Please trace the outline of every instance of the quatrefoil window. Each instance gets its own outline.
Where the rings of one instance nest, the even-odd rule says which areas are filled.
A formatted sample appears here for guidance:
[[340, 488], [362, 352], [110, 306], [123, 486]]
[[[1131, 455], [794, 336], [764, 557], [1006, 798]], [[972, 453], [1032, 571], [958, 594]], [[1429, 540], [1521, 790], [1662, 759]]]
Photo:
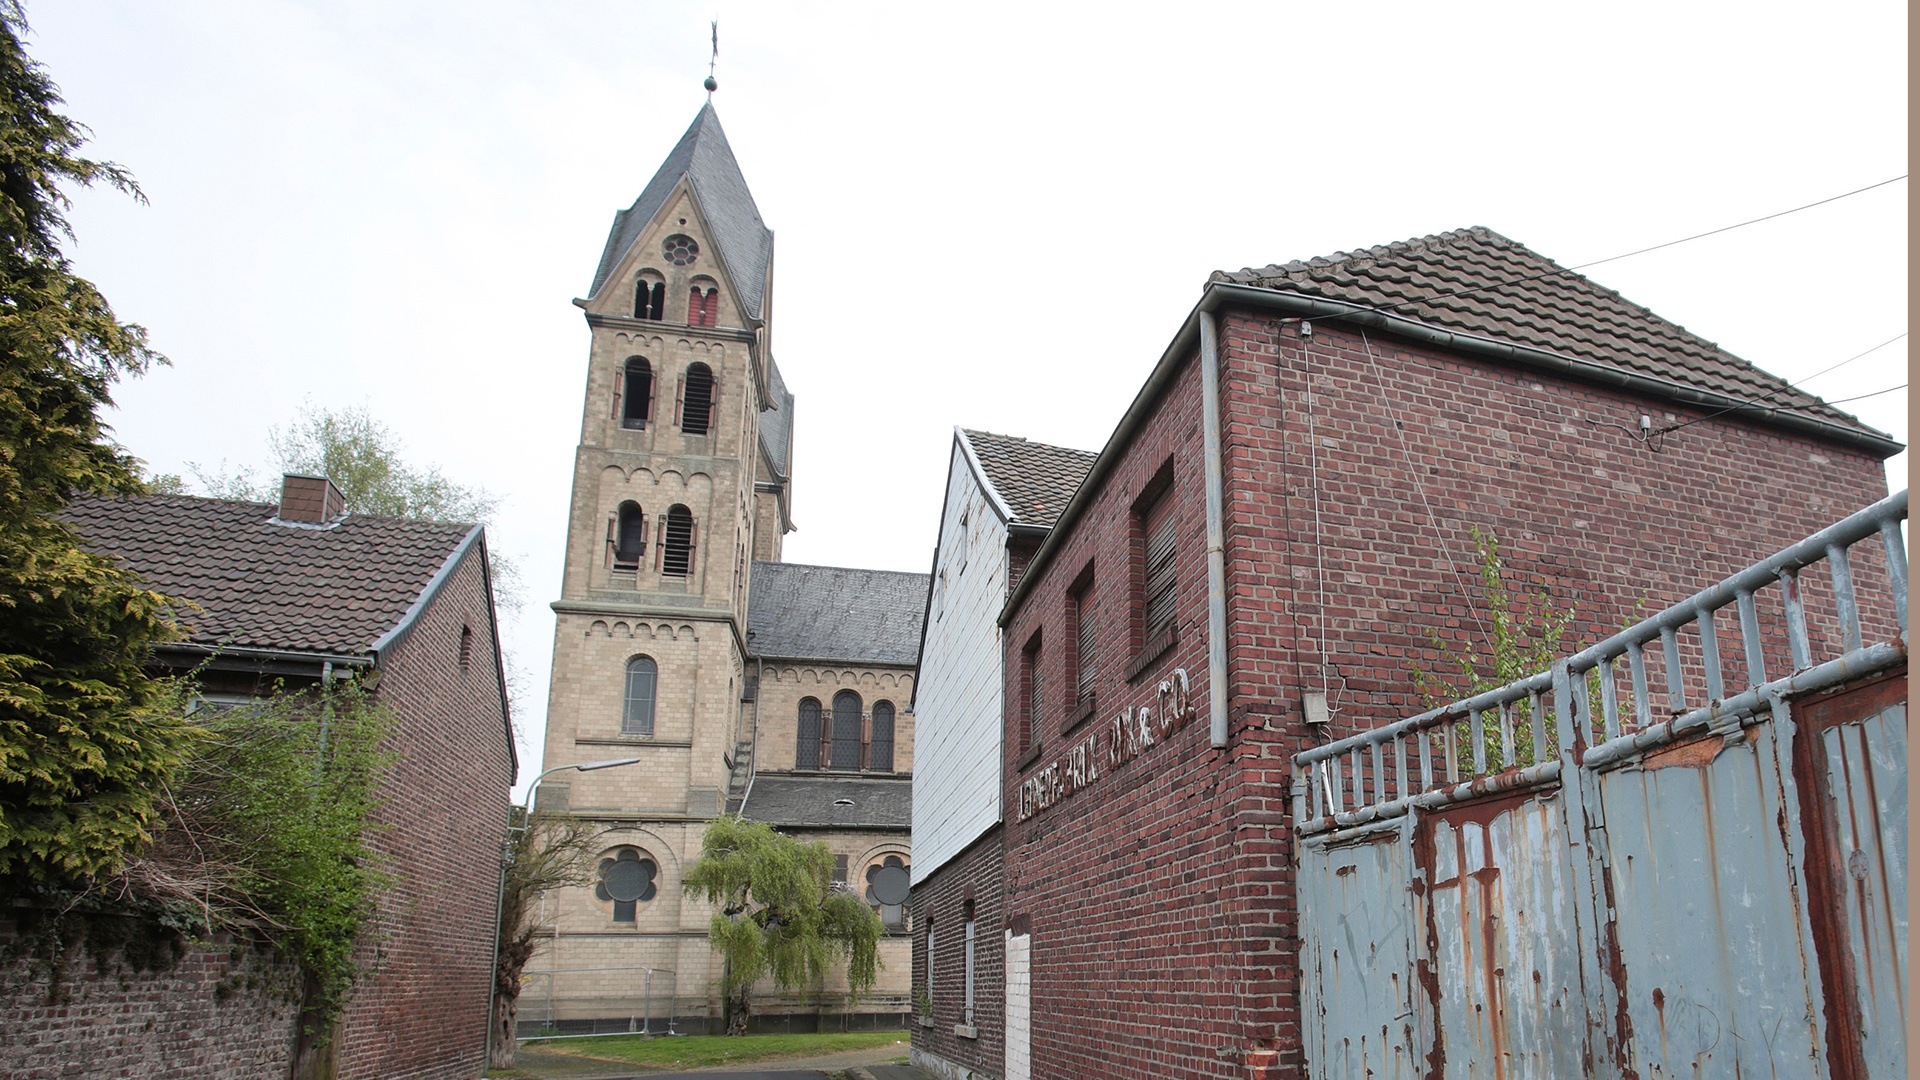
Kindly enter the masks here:
[[599, 879], [595, 887], [596, 899], [614, 904], [614, 922], [635, 922], [638, 903], [651, 900], [656, 896], [658, 868], [652, 860], [643, 857], [635, 848], [622, 847], [612, 857], [602, 859], [598, 868]]

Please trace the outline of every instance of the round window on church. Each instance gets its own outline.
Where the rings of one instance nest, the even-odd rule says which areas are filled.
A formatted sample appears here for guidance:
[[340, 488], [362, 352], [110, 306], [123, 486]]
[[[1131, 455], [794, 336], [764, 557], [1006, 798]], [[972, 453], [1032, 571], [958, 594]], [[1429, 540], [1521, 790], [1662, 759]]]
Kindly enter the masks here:
[[663, 257], [674, 265], [682, 267], [692, 265], [698, 256], [698, 246], [692, 238], [682, 234], [676, 234], [667, 238], [663, 248]]

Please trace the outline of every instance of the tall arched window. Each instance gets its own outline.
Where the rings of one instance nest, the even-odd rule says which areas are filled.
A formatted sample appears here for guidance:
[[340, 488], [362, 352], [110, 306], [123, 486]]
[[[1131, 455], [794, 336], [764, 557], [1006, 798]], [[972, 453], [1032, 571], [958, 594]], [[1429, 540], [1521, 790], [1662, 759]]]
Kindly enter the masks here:
[[862, 700], [859, 694], [850, 690], [843, 690], [834, 696], [832, 711], [830, 767], [837, 770], [857, 770], [861, 768], [862, 722]]
[[653, 385], [651, 366], [645, 358], [632, 357], [625, 364], [620, 415], [623, 429], [644, 429], [649, 419]]
[[798, 711], [798, 734], [796, 748], [796, 769], [809, 770], [818, 769], [820, 765], [821, 731], [821, 704], [816, 698], [808, 697], [801, 700]]
[[627, 665], [622, 726], [622, 733], [626, 735], [652, 736], [654, 732], [654, 717], [657, 686], [657, 666], [654, 660], [644, 655], [632, 658]]
[[875, 771], [889, 772], [893, 771], [894, 722], [895, 716], [894, 706], [888, 701], [878, 701], [872, 708], [872, 727], [868, 758], [868, 768]]
[[625, 570], [636, 570], [645, 553], [645, 516], [638, 504], [631, 501], [622, 502], [617, 511], [613, 542], [612, 564], [614, 569]]
[[685, 577], [689, 575], [694, 549], [694, 524], [692, 516], [687, 507], [676, 504], [668, 511], [662, 547], [662, 574], [669, 576]]
[[636, 282], [634, 308], [634, 318], [658, 322], [664, 318], [665, 282], [649, 275], [653, 273], [648, 271]]
[[711, 419], [714, 381], [711, 369], [703, 363], [693, 363], [686, 371], [681, 410], [681, 428], [684, 433], [692, 435], [703, 435], [708, 433]]

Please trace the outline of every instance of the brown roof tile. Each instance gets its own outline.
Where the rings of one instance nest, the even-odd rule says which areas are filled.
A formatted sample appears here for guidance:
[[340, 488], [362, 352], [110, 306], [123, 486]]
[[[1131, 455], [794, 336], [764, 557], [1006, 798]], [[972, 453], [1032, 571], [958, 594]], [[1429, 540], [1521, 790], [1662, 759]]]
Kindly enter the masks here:
[[351, 515], [327, 527], [278, 523], [274, 505], [157, 494], [141, 498], [77, 498], [65, 514], [91, 549], [114, 556], [141, 575], [151, 589], [195, 605], [179, 614], [192, 644], [360, 655], [398, 623], [475, 526]]
[[1083, 480], [1098, 454], [1014, 437], [962, 429], [990, 483], [1014, 514], [1014, 521], [1023, 524], [1051, 527]]
[[1880, 432], [1639, 305], [1491, 230], [1475, 227], [1325, 257], [1214, 274], [1212, 279], [1356, 303], [1433, 325], [1552, 352], [1746, 400], [1760, 398], [1862, 433], [1885, 438]]

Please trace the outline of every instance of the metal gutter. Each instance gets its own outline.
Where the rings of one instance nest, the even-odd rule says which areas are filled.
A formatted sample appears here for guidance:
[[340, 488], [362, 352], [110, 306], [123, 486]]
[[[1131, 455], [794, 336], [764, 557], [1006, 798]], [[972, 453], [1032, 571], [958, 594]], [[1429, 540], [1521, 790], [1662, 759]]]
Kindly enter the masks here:
[[1224, 748], [1228, 743], [1226, 635], [1226, 592], [1224, 562], [1223, 479], [1218, 338], [1214, 315], [1208, 310], [1200, 314], [1200, 345], [1203, 386], [1203, 464], [1205, 495], [1207, 584], [1208, 588], [1208, 662], [1211, 747]]
[[[1631, 390], [1692, 405], [1720, 408], [1742, 405], [1740, 399], [1551, 352], [1440, 328], [1361, 305], [1221, 281], [1208, 281], [1201, 297], [1176, 333], [1065, 508], [1005, 604], [997, 622], [1004, 628], [1065, 535], [1090, 503], [1097, 489], [1198, 342], [1200, 318], [1229, 303], [1276, 310], [1302, 318], [1339, 319], [1408, 338], [1522, 366], [1555, 372], [1587, 382]], [[1765, 408], [1732, 415], [1825, 439], [1887, 458], [1905, 447], [1888, 437], [1872, 435], [1816, 418]]]
[[476, 524], [449, 556], [396, 624], [369, 646], [376, 663], [382, 659], [383, 654], [408, 636], [414, 628], [419, 618], [431, 604], [466, 554], [480, 539], [484, 527]]
[[305, 665], [331, 665], [361, 668], [372, 667], [376, 660], [369, 656], [321, 652], [210, 645], [187, 642], [169, 642], [155, 647], [155, 653], [184, 652], [216, 658], [232, 658]]

